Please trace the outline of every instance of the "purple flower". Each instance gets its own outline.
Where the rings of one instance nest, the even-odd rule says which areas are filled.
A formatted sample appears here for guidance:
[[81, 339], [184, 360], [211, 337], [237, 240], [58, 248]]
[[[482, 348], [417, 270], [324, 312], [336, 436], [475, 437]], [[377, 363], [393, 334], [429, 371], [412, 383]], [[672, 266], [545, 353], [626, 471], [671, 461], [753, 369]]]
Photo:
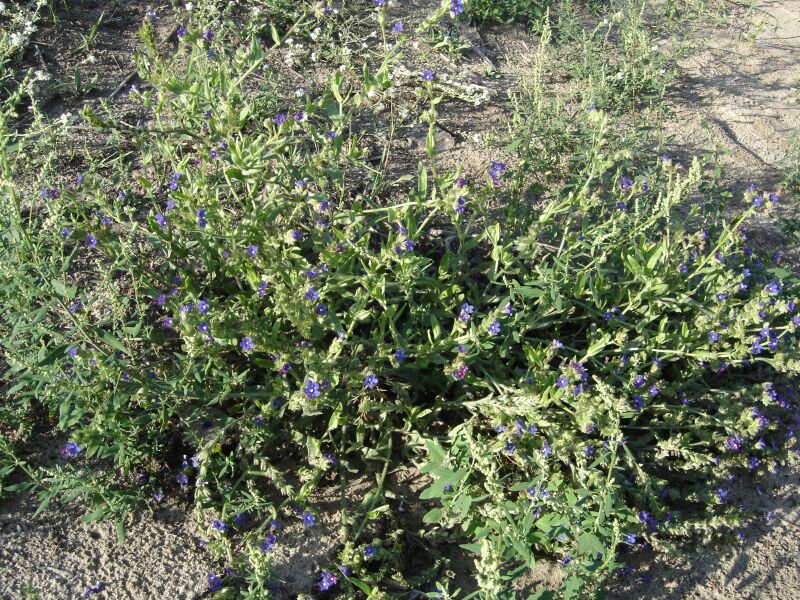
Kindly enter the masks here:
[[215, 519], [212, 523], [212, 528], [219, 532], [223, 534], [227, 532], [227, 524], [223, 521], [219, 519]]
[[[319, 584], [319, 589], [323, 591], [331, 590], [330, 589], [337, 584], [337, 577], [328, 571], [322, 571], [321, 576], [321, 580]], [[375, 0], [378, 1], [383, 2], [383, 0]]]
[[637, 374], [633, 381], [633, 385], [638, 388], [643, 387], [646, 383], [645, 377], [640, 374]]
[[424, 81], [429, 82], [433, 81], [434, 77], [434, 73], [429, 69], [424, 69], [421, 73], [421, 77]]
[[174, 326], [174, 322], [173, 318], [169, 317], [164, 317], [162, 320], [162, 324], [165, 329], [170, 329]]
[[392, 33], [396, 35], [402, 33], [404, 28], [404, 26], [403, 22], [395, 22], [392, 28]]
[[632, 179], [626, 176], [621, 176], [620, 181], [620, 187], [622, 190], [626, 190], [629, 188], [633, 186], [634, 182]]
[[315, 301], [319, 299], [319, 295], [318, 291], [313, 288], [310, 287], [304, 294], [305, 298], [311, 301]]
[[400, 348], [395, 351], [394, 355], [396, 360], [400, 363], [406, 360], [407, 356], [404, 350], [405, 349]]
[[150, 22], [154, 24], [157, 22], [158, 18], [156, 12], [157, 11], [151, 10], [146, 12], [146, 15]]
[[246, 251], [248, 255], [251, 258], [255, 258], [258, 253], [259, 248], [255, 245], [251, 245], [247, 247]]
[[94, 235], [90, 233], [90, 234], [87, 235], [86, 240], [86, 245], [90, 248], [95, 248], [97, 244], [97, 240]]
[[720, 334], [717, 332], [711, 332], [708, 337], [710, 342], [714, 343], [719, 342], [720, 338]]
[[311, 399], [318, 397], [321, 395], [320, 387], [319, 384], [310, 379], [306, 381], [303, 391], [308, 398]]
[[458, 318], [465, 323], [469, 323], [471, 316], [474, 311], [474, 307], [467, 303], [465, 303], [461, 306]]
[[274, 547], [277, 543], [277, 537], [273, 534], [268, 534], [263, 542], [259, 546], [262, 551], [266, 553], [270, 552]]
[[468, 366], [465, 364], [461, 364], [456, 370], [451, 373], [454, 379], [459, 381], [464, 379], [469, 370]]
[[727, 449], [732, 452], [739, 452], [741, 449], [743, 441], [741, 437], [734, 435], [730, 435], [726, 440], [725, 444]]
[[500, 322], [496, 319], [492, 321], [492, 322], [488, 327], [488, 333], [491, 335], [496, 335], [500, 333], [501, 329]]
[[184, 26], [182, 25], [177, 29], [176, 33], [179, 38], [185, 37], [188, 33], [188, 29]]
[[556, 382], [558, 387], [564, 389], [569, 385], [569, 381], [566, 375], [562, 375], [558, 377], [557, 382]]
[[188, 484], [188, 478], [186, 474], [182, 472], [175, 477], [175, 479], [179, 485], [184, 486]]
[[648, 389], [648, 393], [651, 397], [655, 397], [658, 396], [659, 392], [658, 387], [654, 384], [655, 385], [651, 385]]
[[302, 514], [302, 522], [305, 527], [313, 527], [316, 523], [317, 517], [312, 513], [306, 510]]
[[318, 315], [322, 316], [326, 316], [328, 313], [328, 306], [324, 304], [321, 304], [315, 307], [315, 313]]
[[223, 585], [223, 581], [217, 574], [212, 572], [208, 576], [208, 583], [210, 591], [217, 591], [221, 589]]
[[64, 447], [61, 451], [61, 455], [65, 458], [70, 459], [78, 456], [81, 451], [81, 447], [79, 446], [77, 442], [71, 441], [66, 443]]
[[781, 283], [777, 281], [773, 281], [768, 283], [765, 288], [767, 292], [771, 294], [776, 295], [781, 293], [782, 289]]
[[371, 373], [365, 377], [363, 382], [364, 386], [370, 389], [374, 389], [378, 384], [379, 381], [375, 374]]
[[168, 225], [168, 222], [164, 215], [158, 212], [155, 216], [155, 220], [158, 225], [163, 229], [167, 229]]
[[254, 348], [254, 343], [251, 337], [243, 337], [240, 342], [240, 346], [244, 352], [252, 351]]
[[196, 306], [197, 313], [200, 314], [205, 314], [209, 309], [209, 305], [207, 301], [203, 298], [201, 298], [198, 302]]
[[454, 16], [458, 16], [464, 11], [463, 0], [451, 0], [451, 4], [450, 11]]
[[87, 597], [92, 595], [101, 593], [105, 588], [105, 584], [101, 582], [98, 582], [91, 586], [84, 591], [82, 595], [83, 597]]
[[273, 120], [275, 124], [279, 126], [283, 124], [286, 120], [286, 115], [282, 113], [277, 113]]
[[202, 37], [206, 40], [205, 41], [210, 43], [213, 39], [214, 38], [214, 34], [211, 28], [207, 28]]
[[495, 161], [490, 164], [489, 170], [489, 174], [493, 184], [495, 186], [499, 185], [501, 181], [500, 177], [503, 172], [507, 170], [508, 166], [506, 163], [498, 162]]
[[198, 325], [198, 329], [201, 333], [206, 334], [209, 332], [210, 328], [208, 324], [204, 321]]
[[207, 210], [204, 208], [199, 208], [196, 212], [198, 226], [202, 228], [206, 227], [208, 222], [206, 216], [207, 218]]

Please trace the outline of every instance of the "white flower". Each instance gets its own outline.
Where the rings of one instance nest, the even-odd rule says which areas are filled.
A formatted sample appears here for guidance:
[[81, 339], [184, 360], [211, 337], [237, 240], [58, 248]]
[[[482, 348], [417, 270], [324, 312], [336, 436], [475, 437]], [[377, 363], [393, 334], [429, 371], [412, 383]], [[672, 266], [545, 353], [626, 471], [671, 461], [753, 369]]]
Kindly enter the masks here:
[[624, 78], [624, 74], [622, 71], [618, 71], [620, 72], [617, 72], [616, 76], [615, 76], [617, 80], [621, 80]]
[[187, 2], [185, 5], [186, 10], [190, 12], [193, 10], [194, 6], [192, 2]]
[[59, 118], [60, 123], [64, 126], [67, 126], [72, 119], [73, 115], [69, 112], [65, 113], [62, 113]]
[[6, 9], [5, 3], [1, 2], [0, 3], [0, 13], [4, 13]]
[[305, 89], [301, 88], [297, 88], [294, 93], [297, 97], [301, 97], [305, 95], [306, 92]]
[[9, 36], [9, 41], [12, 47], [18, 47], [23, 45], [24, 39], [23, 35], [21, 33], [14, 31]]

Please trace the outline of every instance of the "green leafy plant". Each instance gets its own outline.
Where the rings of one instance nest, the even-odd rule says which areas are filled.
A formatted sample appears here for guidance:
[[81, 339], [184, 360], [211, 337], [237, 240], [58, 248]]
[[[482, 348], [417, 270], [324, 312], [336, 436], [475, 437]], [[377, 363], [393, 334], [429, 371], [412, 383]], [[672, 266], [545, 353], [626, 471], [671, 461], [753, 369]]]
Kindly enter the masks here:
[[546, 0], [469, 0], [465, 2], [466, 8], [466, 15], [478, 23], [510, 23], [515, 22], [538, 23], [544, 18], [550, 2]]
[[[728, 222], [718, 188], [705, 178], [699, 160], [685, 170], [666, 156], [649, 156], [621, 139], [611, 113], [595, 108], [572, 120], [544, 95], [541, 68], [515, 99], [517, 136], [479, 181], [438, 164], [435, 131], [442, 92], [433, 70], [405, 82], [395, 80], [398, 51], [388, 43], [386, 15], [378, 11], [380, 56], [356, 70], [335, 69], [319, 91], [288, 94], [264, 67], [291, 35], [326, 15], [303, 11], [268, 43], [204, 25], [182, 30], [176, 56], [163, 55], [149, 21], [142, 26], [143, 50], [137, 59], [143, 86], [131, 95], [148, 117], [134, 127], [106, 105], [82, 110], [85, 125], [110, 142], [111, 154], [85, 147], [79, 172], [63, 175], [60, 149], [73, 124], [49, 125], [42, 118], [24, 133], [0, 120], [2, 344], [9, 401], [2, 409], [1, 477], [27, 476], [24, 487], [38, 490], [43, 508], [54, 498], [81, 499], [91, 508], [86, 519], [114, 518], [122, 540], [127, 515], [172, 493], [190, 500], [206, 532], [206, 546], [222, 567], [207, 580], [219, 597], [264, 597], [270, 592], [275, 545], [295, 543], [296, 532], [319, 526], [319, 493], [337, 490], [339, 545], [324, 558], [317, 590], [375, 597], [413, 593], [437, 582], [431, 597], [456, 597], [444, 560], [430, 544], [460, 544], [475, 555], [474, 586], [483, 599], [512, 598], [514, 581], [543, 557], [562, 563], [563, 583], [538, 598], [591, 596], [620, 565], [619, 549], [649, 543], [663, 549], [680, 539], [730, 535], [748, 515], [732, 499], [729, 477], [779, 468], [793, 444], [783, 377], [797, 375], [797, 279], [752, 248], [743, 227], [774, 200], [757, 189], [748, 191], [751, 207]], [[412, 173], [389, 177], [389, 150], [396, 124], [385, 103], [402, 84], [425, 103], [418, 121], [428, 126], [424, 155]], [[34, 471], [14, 453], [17, 431], [34, 409], [40, 409], [65, 439], [60, 464]], [[415, 469], [428, 477], [420, 498], [427, 511], [417, 529], [394, 505], [389, 473]], [[369, 155], [366, 122], [388, 120], [382, 151]], [[551, 117], [560, 119], [564, 141], [550, 147], [537, 141]], [[375, 482], [359, 502], [347, 500], [349, 486], [365, 475]], [[26, 165], [28, 144], [41, 144], [40, 165]], [[39, 190], [19, 183], [27, 167]]]

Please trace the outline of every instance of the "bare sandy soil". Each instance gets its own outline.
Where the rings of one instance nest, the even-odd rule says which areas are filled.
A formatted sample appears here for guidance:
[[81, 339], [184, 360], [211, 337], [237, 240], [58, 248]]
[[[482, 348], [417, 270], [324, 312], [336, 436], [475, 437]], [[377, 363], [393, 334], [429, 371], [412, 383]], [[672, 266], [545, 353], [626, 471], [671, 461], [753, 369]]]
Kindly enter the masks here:
[[[726, 29], [698, 33], [707, 42], [681, 65], [682, 72], [669, 100], [675, 115], [666, 129], [674, 135], [675, 153], [686, 157], [720, 147], [730, 152], [722, 157], [726, 181], [736, 194], [751, 182], [773, 190], [781, 179], [781, 165], [792, 133], [800, 128], [800, 0], [757, 0], [756, 9]], [[112, 523], [81, 523], [81, 509], [54, 504], [36, 519], [32, 517], [37, 501], [21, 495], [0, 503], [0, 599], [24, 598], [23, 589], [28, 582], [43, 600], [77, 598], [98, 581], [104, 583], [105, 590], [91, 597], [135, 600], [200, 598], [205, 593], [208, 572], [221, 570], [198, 545], [201, 532], [187, 512], [188, 503], [178, 497], [166, 498], [160, 511], [140, 514], [129, 527], [127, 544], [119, 547]], [[800, 471], [795, 467], [758, 484], [742, 482], [738, 497], [744, 505], [774, 512], [773, 516], [743, 531], [743, 541], [735, 546], [685, 548], [683, 556], [657, 556], [645, 550], [622, 558], [635, 571], [613, 582], [612, 598], [787, 599], [800, 597], [800, 509], [797, 495]], [[335, 524], [323, 520], [318, 530], [297, 549], [278, 556], [278, 571], [296, 592], [309, 591], [318, 574], [317, 563], [331, 558], [337, 541]], [[499, 68], [501, 79], [481, 79], [486, 59], [478, 57], [458, 68], [470, 79], [495, 91], [495, 99], [478, 110], [443, 109], [443, 123], [488, 132], [502, 119], [502, 110], [497, 101], [515, 70], [508, 64]], [[482, 171], [489, 159], [479, 138], [443, 134], [444, 162], [467, 162], [467, 170]], [[487, 35], [487, 47], [494, 45], [502, 62], [502, 49], [522, 46], [516, 33], [506, 30]], [[107, 80], [98, 82], [97, 95], [108, 94], [127, 72], [123, 66]], [[784, 240], [773, 223], [764, 222], [768, 243], [780, 246]], [[130, 16], [140, 22], [147, 6], [132, 2]], [[413, 0], [407, 10], [429, 10], [434, 1]], [[550, 568], [536, 576], [539, 581], [553, 580], [559, 575]], [[452, 566], [466, 572], [470, 562], [454, 556]], [[795, 210], [787, 201], [783, 210]], [[115, 52], [110, 37], [108, 52]], [[415, 143], [410, 131], [408, 144]]]

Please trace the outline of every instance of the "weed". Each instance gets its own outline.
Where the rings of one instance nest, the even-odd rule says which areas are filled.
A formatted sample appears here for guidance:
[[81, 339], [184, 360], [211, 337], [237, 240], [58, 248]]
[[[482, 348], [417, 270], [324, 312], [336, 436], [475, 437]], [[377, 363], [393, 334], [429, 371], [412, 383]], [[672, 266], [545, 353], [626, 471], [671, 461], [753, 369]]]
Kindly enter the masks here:
[[[133, 126], [105, 105], [83, 108], [84, 125], [111, 143], [112, 158], [86, 146], [80, 169], [66, 176], [62, 152], [74, 124], [35, 119], [27, 131], [15, 131], [6, 115], [0, 118], [2, 344], [9, 401], [2, 410], [2, 476], [26, 476], [24, 486], [38, 491], [42, 509], [55, 498], [81, 499], [91, 508], [85, 520], [114, 519], [121, 540], [129, 513], [171, 494], [190, 499], [205, 529], [206, 549], [226, 567], [208, 575], [209, 590], [225, 597], [264, 598], [271, 592], [274, 546], [304, 543], [285, 532], [287, 521], [300, 530], [321, 526], [319, 493], [339, 488], [340, 544], [316, 573], [319, 591], [400, 596], [436, 584], [435, 597], [457, 597], [440, 556], [408, 561], [415, 548], [456, 540], [475, 556], [474, 578], [481, 598], [512, 598], [514, 582], [543, 555], [559, 560], [566, 575], [559, 590], [541, 590], [538, 598], [590, 596], [618, 568], [621, 549], [697, 536], [730, 535], [748, 515], [731, 497], [730, 477], [775, 470], [785, 463], [792, 440], [782, 376], [798, 372], [796, 278], [753, 249], [742, 227], [779, 200], [761, 190], [748, 190], [749, 208], [729, 222], [723, 216], [722, 198], [697, 160], [686, 170], [666, 156], [652, 156], [621, 134], [612, 114], [661, 96], [666, 82], [641, 27], [639, 3], [591, 33], [580, 34], [579, 100], [596, 104], [575, 114], [545, 89], [552, 31], [545, 20], [535, 73], [513, 97], [515, 135], [481, 180], [468, 181], [458, 167], [442, 169], [433, 136], [445, 91], [433, 67], [403, 80], [384, 3], [376, 2], [375, 53], [354, 67], [332, 68], [322, 89], [291, 94], [264, 67], [282, 51], [306, 60], [291, 36], [317, 35], [330, 48], [336, 14], [304, 5], [265, 42], [222, 18], [213, 27], [204, 20], [214, 4], [204, 5], [180, 33], [176, 56], [160, 51], [150, 20], [144, 21], [138, 67], [142, 84], [131, 96], [148, 118]], [[428, 126], [425, 150], [413, 173], [388, 179], [388, 143], [396, 126], [391, 97], [403, 85], [423, 104], [420, 121]], [[18, 430], [36, 405], [66, 439], [58, 465], [34, 470], [17, 457], [11, 430]], [[386, 480], [394, 469], [417, 469], [428, 477], [422, 530], [418, 535], [400, 511]], [[363, 123], [384, 116], [387, 147], [370, 159]], [[361, 503], [346, 501], [349, 484], [364, 473], [376, 482]], [[418, 30], [439, 24], [457, 3], [445, 2]], [[591, 59], [611, 47], [612, 27], [620, 55]], [[22, 172], [34, 178], [38, 191], [20, 183]]]

